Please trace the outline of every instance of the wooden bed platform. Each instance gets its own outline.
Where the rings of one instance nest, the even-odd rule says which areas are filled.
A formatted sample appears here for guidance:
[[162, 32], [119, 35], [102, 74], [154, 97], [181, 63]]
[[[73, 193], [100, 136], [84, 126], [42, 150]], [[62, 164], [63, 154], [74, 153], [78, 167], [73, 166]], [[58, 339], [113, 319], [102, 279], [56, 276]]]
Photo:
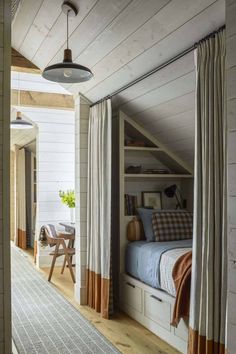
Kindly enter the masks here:
[[182, 353], [187, 353], [188, 328], [188, 324], [181, 320], [177, 328], [170, 325], [174, 306], [175, 298], [165, 292], [151, 287], [124, 273], [120, 277], [120, 308], [132, 318], [140, 323], [152, 332]]

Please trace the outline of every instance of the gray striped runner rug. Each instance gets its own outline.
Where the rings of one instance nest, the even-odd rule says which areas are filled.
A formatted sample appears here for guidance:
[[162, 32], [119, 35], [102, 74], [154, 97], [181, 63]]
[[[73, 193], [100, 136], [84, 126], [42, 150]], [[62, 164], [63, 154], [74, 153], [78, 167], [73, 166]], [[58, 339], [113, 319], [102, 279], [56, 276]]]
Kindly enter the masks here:
[[12, 315], [13, 339], [19, 354], [101, 354], [107, 354], [120, 353], [94, 326], [81, 315], [79, 311], [62, 296], [34, 267], [26, 258], [22, 252], [13, 246], [12, 249]]

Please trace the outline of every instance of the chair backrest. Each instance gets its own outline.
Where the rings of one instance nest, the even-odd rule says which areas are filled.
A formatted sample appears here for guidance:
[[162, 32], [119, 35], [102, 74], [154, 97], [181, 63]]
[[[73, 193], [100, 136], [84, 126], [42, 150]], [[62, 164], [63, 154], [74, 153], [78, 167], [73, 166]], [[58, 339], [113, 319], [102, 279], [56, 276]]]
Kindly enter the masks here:
[[47, 225], [44, 225], [46, 236], [48, 240], [48, 241], [50, 240], [51, 242], [54, 238], [54, 240], [58, 238], [57, 232], [54, 225], [50, 224], [45, 224]]

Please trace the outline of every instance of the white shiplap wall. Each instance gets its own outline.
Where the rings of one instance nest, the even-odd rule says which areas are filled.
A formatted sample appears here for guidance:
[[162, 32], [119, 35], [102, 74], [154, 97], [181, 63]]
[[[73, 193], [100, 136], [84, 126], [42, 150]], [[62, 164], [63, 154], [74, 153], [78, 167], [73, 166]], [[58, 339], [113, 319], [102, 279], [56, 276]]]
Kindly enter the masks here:
[[0, 354], [11, 353], [11, 312], [10, 301], [11, 297], [10, 290], [10, 222], [9, 218], [10, 212], [10, 194], [9, 190], [10, 186], [10, 131], [9, 127], [10, 117], [10, 29], [11, 23], [10, 4], [10, 0], [2, 0], [0, 3], [0, 84], [1, 82], [0, 89]]
[[235, 155], [236, 147], [236, 19], [236, 0], [226, 0], [226, 28], [227, 44], [226, 48], [227, 52], [227, 109], [228, 131], [228, 220], [229, 224], [228, 245], [228, 315], [228, 354], [234, 354], [236, 350], [236, 153]]
[[75, 295], [78, 302], [82, 305], [86, 304], [86, 269], [87, 247], [87, 185], [88, 139], [89, 111], [89, 102], [81, 96], [77, 96], [75, 100], [75, 127], [76, 125], [75, 133], [76, 161], [75, 174], [76, 186], [75, 184], [76, 196], [76, 238], [76, 276]]
[[[65, 221], [70, 221], [70, 213], [69, 208], [62, 204], [58, 194], [59, 190], [75, 189], [74, 188], [75, 145], [74, 147], [75, 126], [74, 111], [31, 108], [22, 108], [23, 113], [28, 117], [36, 124], [38, 129], [36, 146], [37, 164], [37, 222], [36, 229], [37, 237], [41, 226], [46, 223], [51, 223], [60, 228], [59, 223]], [[51, 258], [48, 254], [48, 249], [39, 249], [38, 256], [38, 265], [41, 267], [47, 266], [51, 263]]]

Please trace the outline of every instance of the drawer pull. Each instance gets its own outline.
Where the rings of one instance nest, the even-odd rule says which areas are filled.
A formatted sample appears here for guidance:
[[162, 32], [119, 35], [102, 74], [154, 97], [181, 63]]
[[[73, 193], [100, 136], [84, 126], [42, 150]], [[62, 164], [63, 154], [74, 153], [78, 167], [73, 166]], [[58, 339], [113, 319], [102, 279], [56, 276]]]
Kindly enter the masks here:
[[130, 282], [126, 282], [127, 285], [133, 288], [135, 288], [135, 285], [131, 284]]
[[162, 302], [162, 299], [161, 299], [154, 295], [150, 295], [150, 297], [160, 302]]

